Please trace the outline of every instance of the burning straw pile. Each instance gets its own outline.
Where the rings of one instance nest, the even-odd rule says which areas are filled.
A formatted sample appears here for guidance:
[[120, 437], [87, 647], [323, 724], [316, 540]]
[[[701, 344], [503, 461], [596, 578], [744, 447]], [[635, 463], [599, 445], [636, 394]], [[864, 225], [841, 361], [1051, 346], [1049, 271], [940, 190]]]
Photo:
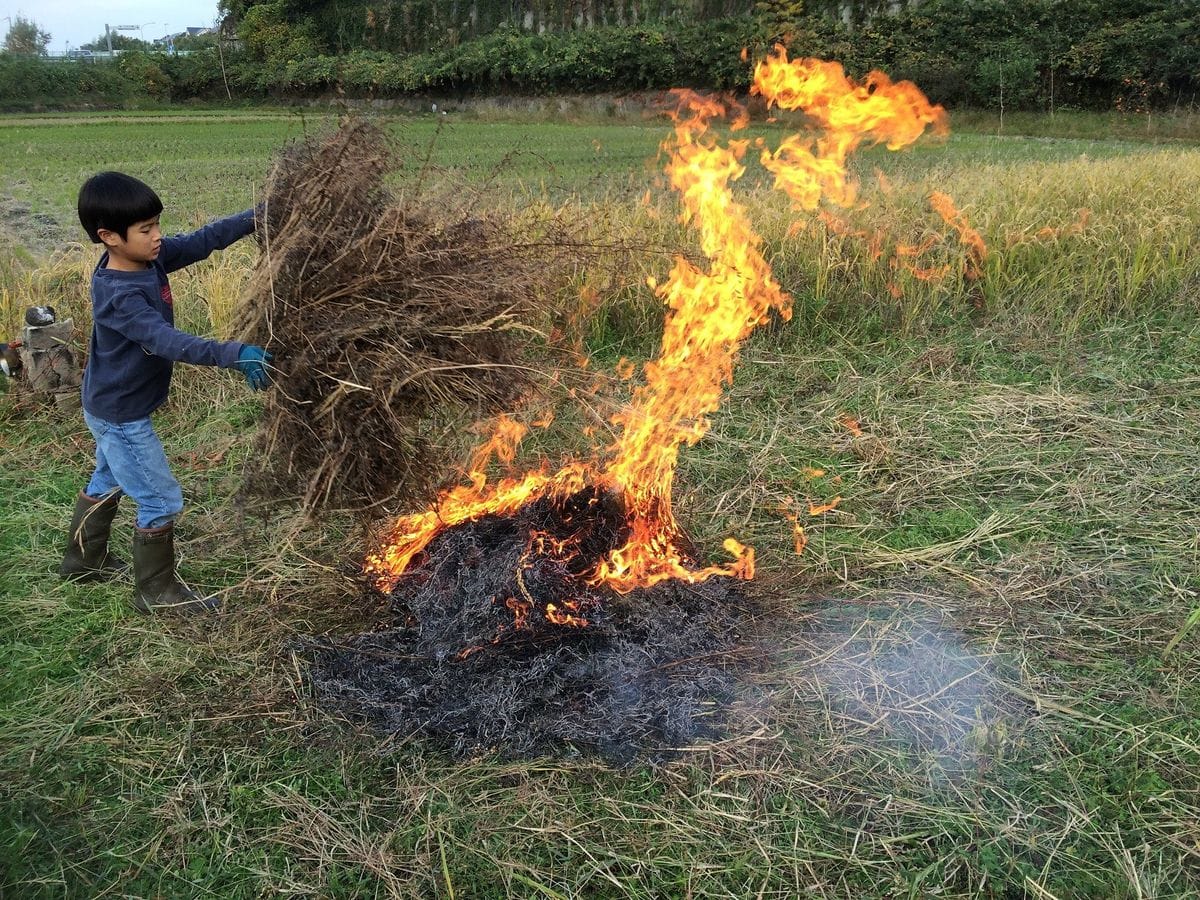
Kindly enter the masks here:
[[[739, 348], [757, 326], [791, 314], [791, 298], [774, 278], [748, 208], [733, 195], [749, 141], [719, 141], [708, 126], [732, 110], [712, 98], [681, 91], [666, 171], [708, 260], [703, 267], [681, 256], [656, 292], [667, 309], [659, 355], [645, 366], [628, 402], [611, 420], [620, 430], [614, 442], [587, 457], [490, 480], [485, 469], [491, 454], [509, 461], [524, 430], [503, 419], [471, 464], [469, 482], [442, 493], [432, 508], [396, 519], [366, 564], [379, 589], [389, 592], [395, 619], [390, 630], [313, 647], [312, 681], [317, 696], [402, 738], [422, 734], [461, 752], [487, 748], [523, 756], [570, 748], [618, 759], [659, 754], [713, 734], [732, 691], [731, 663], [746, 656], [737, 636], [740, 601], [734, 580], [754, 577], [755, 551], [730, 537], [723, 544], [733, 561], [705, 566], [675, 518], [672, 502], [678, 453], [705, 436], [732, 374]], [[847, 80], [840, 66], [816, 60], [789, 61], [782, 49], [756, 67], [754, 89], [776, 104], [802, 109], [825, 129], [822, 139], [789, 137], [775, 154], [765, 149], [760, 158], [801, 209], [814, 209], [823, 195], [849, 206], [856, 199], [845, 165], [847, 154], [865, 140], [902, 147], [945, 118], [910, 83], [894, 83], [874, 72], [865, 86]]]
[[278, 161], [267, 185], [260, 234], [264, 250], [239, 314], [241, 339], [264, 345], [274, 354], [274, 389], [267, 394], [258, 442], [263, 469], [249, 478], [248, 487], [268, 497], [299, 490], [308, 512], [328, 505], [358, 509], [426, 495], [431, 483], [444, 475], [429, 419], [456, 410], [470, 419], [512, 406], [539, 374], [522, 360], [536, 333], [529, 323], [541, 313], [557, 266], [553, 242], [516, 234], [511, 220], [476, 215], [391, 191], [384, 180], [403, 166], [395, 146], [379, 129], [364, 121], [351, 121], [329, 136], [293, 146]]
[[720, 578], [694, 585], [672, 580], [624, 595], [587, 582], [586, 571], [627, 537], [624, 511], [614, 497], [586, 489], [561, 503], [543, 497], [511, 516], [488, 516], [446, 531], [433, 540], [391, 591], [392, 628], [347, 639], [321, 641], [309, 647], [311, 681], [318, 699], [401, 740], [420, 735], [458, 755], [495, 750], [507, 756], [589, 752], [621, 764], [645, 757], [660, 758], [721, 733], [734, 689], [734, 669], [740, 655], [738, 627], [742, 601], [732, 580]]

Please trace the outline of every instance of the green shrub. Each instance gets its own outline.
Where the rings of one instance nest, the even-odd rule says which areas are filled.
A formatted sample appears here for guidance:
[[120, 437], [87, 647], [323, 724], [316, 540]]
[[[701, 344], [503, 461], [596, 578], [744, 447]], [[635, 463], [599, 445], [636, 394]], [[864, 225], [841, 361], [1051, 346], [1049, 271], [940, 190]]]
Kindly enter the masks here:
[[339, 78], [338, 59], [330, 56], [317, 56], [288, 61], [283, 70], [283, 81], [280, 87], [298, 93], [307, 93], [325, 90], [338, 82]]
[[[218, 55], [209, 51], [184, 58], [130, 52], [115, 65], [55, 65], [35, 59], [0, 59], [0, 101], [17, 107], [39, 102], [123, 103], [128, 98], [176, 99], [222, 97], [226, 80], [240, 96], [306, 97], [338, 88], [351, 95], [545, 93], [663, 89], [679, 86], [721, 90], [746, 90], [752, 68], [740, 57], [746, 47], [758, 58], [775, 42], [784, 42], [793, 57], [810, 56], [840, 60], [855, 77], [875, 68], [916, 82], [936, 103], [1043, 110], [1052, 106], [1136, 110], [1193, 104], [1200, 84], [1200, 12], [1180, 2], [1169, 10], [1153, 0], [927, 0], [893, 15], [879, 16], [851, 26], [831, 17], [804, 13], [805, 4], [783, 2], [763, 4], [761, 15], [700, 20], [698, 13], [632, 26], [607, 25], [529, 33], [498, 17], [501, 24], [482, 37], [461, 41], [470, 28], [456, 26], [442, 32], [436, 49], [408, 55], [368, 47], [335, 54], [321, 52], [324, 45], [430, 43], [423, 37], [383, 37], [401, 24], [372, 7], [363, 24], [334, 29], [332, 20], [318, 26], [297, 13], [298, 4], [269, 0], [245, 8], [240, 28], [246, 50], [228, 54], [223, 76]], [[423, 16], [441, 16], [428, 4], [412, 9], [404, 27], [425, 28]]]
[[993, 49], [979, 61], [973, 78], [970, 82], [968, 96], [977, 106], [986, 107], [1005, 106], [1027, 108], [1036, 105], [1040, 84], [1040, 75], [1037, 61], [1031, 52], [1019, 45], [1005, 44]]
[[415, 86], [413, 69], [409, 58], [376, 51], [356, 51], [341, 58], [340, 83], [346, 91], [357, 95], [398, 94], [412, 90]]
[[216, 49], [184, 55], [167, 56], [163, 59], [161, 65], [172, 83], [172, 95], [180, 98], [207, 98], [224, 96], [224, 79], [222, 74], [220, 57]]
[[24, 109], [49, 103], [70, 103], [81, 102], [105, 104], [120, 104], [136, 93], [136, 88], [115, 65], [105, 62], [52, 62], [36, 58], [23, 58], [0, 53], [0, 106], [11, 109]]
[[238, 28], [238, 34], [252, 58], [280, 63], [309, 58], [318, 55], [323, 49], [316, 27], [308, 21], [296, 22], [289, 19], [286, 0], [273, 0], [273, 2], [256, 4], [247, 10]]
[[748, 86], [747, 65], [740, 60], [741, 49], [751, 43], [762, 44], [759, 27], [754, 21], [726, 19], [700, 25], [671, 26], [604, 27], [530, 35], [505, 27], [484, 38], [410, 58], [417, 88], [444, 91], [585, 92], [595, 90], [663, 89], [683, 85], [724, 89]]
[[160, 54], [150, 54], [138, 51], [129, 51], [122, 54], [116, 62], [121, 73], [132, 86], [135, 93], [140, 98], [164, 101], [171, 99], [172, 82], [160, 62], [166, 57]]

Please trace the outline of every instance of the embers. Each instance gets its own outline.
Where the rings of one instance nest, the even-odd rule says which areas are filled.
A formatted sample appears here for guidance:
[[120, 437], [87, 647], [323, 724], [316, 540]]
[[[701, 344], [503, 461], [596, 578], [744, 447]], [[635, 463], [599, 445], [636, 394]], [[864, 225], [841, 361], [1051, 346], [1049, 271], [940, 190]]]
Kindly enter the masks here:
[[718, 577], [696, 585], [672, 581], [622, 594], [587, 581], [597, 562], [628, 538], [624, 508], [615, 496], [589, 488], [557, 503], [541, 498], [508, 517], [490, 516], [445, 529], [419, 554], [391, 592], [395, 623], [392, 629], [313, 646], [311, 678], [319, 698], [398, 737], [422, 736], [461, 754], [495, 749], [507, 757], [570, 751], [596, 752], [614, 761], [666, 757], [675, 749], [720, 733], [725, 705], [732, 699], [741, 602], [734, 581]]

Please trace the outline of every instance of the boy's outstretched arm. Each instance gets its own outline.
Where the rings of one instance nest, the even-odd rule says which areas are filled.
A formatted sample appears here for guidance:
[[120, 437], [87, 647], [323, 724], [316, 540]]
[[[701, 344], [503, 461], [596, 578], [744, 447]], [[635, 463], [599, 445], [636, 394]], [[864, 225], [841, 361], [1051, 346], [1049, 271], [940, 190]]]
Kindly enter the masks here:
[[237, 214], [210, 222], [194, 232], [163, 237], [159, 259], [168, 273], [185, 267], [206, 258], [214, 251], [223, 249], [253, 232], [255, 227], [255, 209], [250, 209]]
[[179, 330], [168, 324], [161, 313], [153, 307], [150, 298], [137, 289], [114, 294], [103, 317], [108, 326], [152, 354], [172, 361], [232, 368], [237, 365], [239, 355], [245, 345], [235, 341], [228, 342], [205, 339]]

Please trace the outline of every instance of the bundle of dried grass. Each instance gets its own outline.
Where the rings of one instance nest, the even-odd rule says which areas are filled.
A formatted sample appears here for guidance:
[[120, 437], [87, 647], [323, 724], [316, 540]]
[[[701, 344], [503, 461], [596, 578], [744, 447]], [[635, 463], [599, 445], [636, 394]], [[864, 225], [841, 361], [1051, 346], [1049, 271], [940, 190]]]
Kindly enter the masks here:
[[525, 361], [531, 346], [546, 358], [538, 326], [548, 320], [558, 270], [554, 239], [522, 233], [511, 218], [474, 214], [468, 207], [406, 196], [384, 184], [403, 165], [394, 143], [376, 127], [362, 120], [345, 123], [332, 135], [293, 146], [279, 159], [267, 183], [260, 237], [264, 250], [238, 315], [240, 339], [266, 346], [274, 355], [273, 389], [267, 394], [258, 443], [261, 466], [246, 482], [254, 493], [275, 497], [299, 493], [307, 512], [330, 506], [358, 510], [420, 496], [445, 474], [445, 449], [434, 440], [430, 417], [476, 418], [510, 406], [536, 382], [539, 372]]

